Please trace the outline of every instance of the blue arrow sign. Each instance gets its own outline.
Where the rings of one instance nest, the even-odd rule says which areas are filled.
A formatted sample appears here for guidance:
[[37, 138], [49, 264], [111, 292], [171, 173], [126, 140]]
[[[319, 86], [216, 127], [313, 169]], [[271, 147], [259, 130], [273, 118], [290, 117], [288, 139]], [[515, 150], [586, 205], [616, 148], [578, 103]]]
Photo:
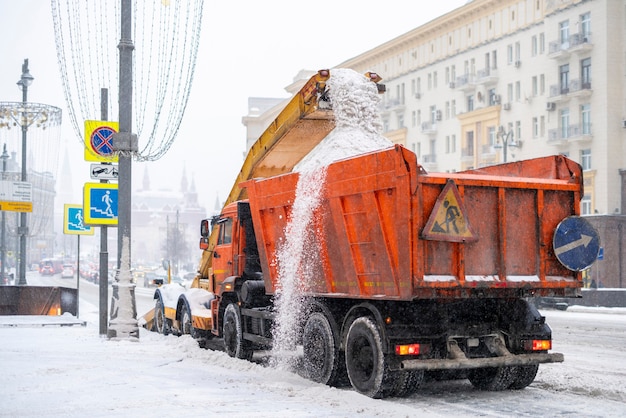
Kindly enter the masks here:
[[576, 216], [572, 216], [563, 220], [557, 227], [554, 234], [553, 243], [554, 253], [558, 260], [567, 268], [573, 271], [581, 271], [590, 267], [597, 258], [600, 250], [600, 241], [598, 233], [595, 229], [586, 219]]

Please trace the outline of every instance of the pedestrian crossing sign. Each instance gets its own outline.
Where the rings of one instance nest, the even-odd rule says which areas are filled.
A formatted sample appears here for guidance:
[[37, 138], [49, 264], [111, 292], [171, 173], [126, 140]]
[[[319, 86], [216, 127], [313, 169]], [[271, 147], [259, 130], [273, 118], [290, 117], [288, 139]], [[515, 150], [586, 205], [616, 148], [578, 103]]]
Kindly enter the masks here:
[[77, 235], [94, 235], [94, 229], [84, 223], [83, 206], [76, 204], [64, 204], [64, 234]]
[[453, 180], [449, 180], [437, 199], [430, 216], [422, 232], [422, 239], [443, 241], [460, 242], [472, 242], [479, 239], [473, 232], [469, 223], [464, 205], [458, 190]]
[[84, 223], [88, 225], [100, 225], [117, 226], [118, 222], [118, 185], [111, 183], [85, 183], [83, 193], [83, 201]]

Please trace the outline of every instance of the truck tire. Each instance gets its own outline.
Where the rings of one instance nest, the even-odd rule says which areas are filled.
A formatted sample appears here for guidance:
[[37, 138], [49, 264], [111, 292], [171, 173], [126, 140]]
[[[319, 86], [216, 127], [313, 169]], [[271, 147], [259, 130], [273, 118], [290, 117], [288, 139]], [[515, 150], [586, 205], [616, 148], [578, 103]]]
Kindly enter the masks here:
[[382, 338], [378, 327], [373, 320], [367, 317], [359, 317], [352, 323], [347, 334], [345, 350], [347, 372], [351, 385], [360, 393], [373, 398], [382, 398], [393, 394], [396, 388], [398, 374], [390, 372], [383, 350]]
[[508, 389], [518, 390], [523, 389], [532, 383], [534, 380], [538, 371], [539, 365], [517, 366], [516, 371], [517, 375], [514, 381]]
[[185, 303], [182, 310], [181, 327], [181, 335], [189, 334], [193, 339], [199, 338], [198, 333], [192, 324], [192, 319], [190, 310], [189, 306]]
[[153, 327], [156, 332], [163, 335], [168, 335], [170, 332], [170, 327], [167, 319], [164, 312], [164, 305], [162, 301], [161, 297], [158, 297], [155, 304], [154, 319]]
[[517, 377], [517, 366], [504, 366], [502, 367], [496, 367], [473, 369], [468, 372], [468, 379], [474, 387], [481, 390], [500, 391], [508, 389], [515, 381]]
[[325, 315], [320, 312], [314, 312], [308, 318], [303, 331], [303, 344], [304, 358], [303, 363], [305, 376], [311, 380], [320, 383], [334, 386], [342, 382], [345, 378], [345, 363], [339, 349], [339, 345], [332, 330], [331, 324]]
[[225, 310], [223, 321], [223, 334], [225, 350], [227, 354], [231, 357], [248, 360], [252, 359], [253, 352], [248, 341], [244, 341], [241, 319], [241, 314], [239, 308], [235, 303], [230, 303]]
[[395, 372], [397, 375], [397, 380], [396, 385], [391, 395], [398, 397], [406, 397], [411, 395], [415, 393], [418, 389], [424, 379], [424, 370], [406, 370], [404, 371]]

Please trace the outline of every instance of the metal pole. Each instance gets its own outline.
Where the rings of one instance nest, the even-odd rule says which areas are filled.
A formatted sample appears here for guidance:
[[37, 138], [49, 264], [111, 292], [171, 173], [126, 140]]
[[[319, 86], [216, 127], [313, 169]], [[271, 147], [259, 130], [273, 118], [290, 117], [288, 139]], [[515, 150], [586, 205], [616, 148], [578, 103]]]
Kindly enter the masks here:
[[[6, 220], [5, 211], [2, 211], [1, 218], [1, 240], [0, 245], [1, 257], [0, 261], [1, 265], [1, 277], [0, 281], [4, 284], [4, 282], [6, 275], [6, 231], [5, 233], [6, 225]], [[3, 152], [0, 157], [2, 160], [2, 180], [5, 180], [5, 176], [6, 170], [7, 160], [9, 157], [6, 148], [6, 143], [3, 147]]]
[[111, 320], [108, 334], [109, 338], [122, 339], [138, 339], [139, 335], [134, 288], [131, 278], [130, 264], [131, 246], [131, 202], [132, 172], [131, 158], [132, 152], [137, 152], [137, 145], [136, 136], [132, 134], [132, 61], [134, 46], [131, 38], [132, 32], [132, 0], [121, 0], [121, 35], [118, 47], [120, 55], [119, 116], [119, 133], [114, 136], [114, 146], [119, 155], [118, 208], [118, 280], [112, 284], [113, 292], [111, 306]]
[[[33, 78], [29, 73], [28, 66], [28, 59], [25, 59], [22, 68], [22, 75], [18, 84], [22, 89], [22, 98], [23, 108], [21, 128], [22, 130], [22, 144], [21, 167], [21, 181], [26, 183], [27, 179], [26, 161], [27, 163], [27, 133], [28, 125], [26, 108], [28, 87], [32, 82]], [[27, 257], [26, 250], [26, 238], [28, 233], [27, 218], [26, 212], [20, 212], [20, 226], [18, 232], [20, 236], [20, 251], [19, 276], [18, 285], [26, 285], [26, 261]]]
[[[99, 332], [102, 336], [107, 335], [108, 331], [108, 273], [108, 234], [107, 225], [100, 226], [100, 246], [99, 269], [99, 273], [100, 277], [99, 282]], [[108, 120], [108, 89], [104, 88], [101, 88], [101, 120], [105, 121]], [[107, 180], [101, 180], [101, 183], [107, 183]]]
[[76, 284], [77, 293], [76, 312], [76, 317], [79, 318], [80, 293], [80, 285], [79, 287], [80, 279], [80, 234], [78, 234], [77, 237], [77, 268], [76, 275], [77, 273]]

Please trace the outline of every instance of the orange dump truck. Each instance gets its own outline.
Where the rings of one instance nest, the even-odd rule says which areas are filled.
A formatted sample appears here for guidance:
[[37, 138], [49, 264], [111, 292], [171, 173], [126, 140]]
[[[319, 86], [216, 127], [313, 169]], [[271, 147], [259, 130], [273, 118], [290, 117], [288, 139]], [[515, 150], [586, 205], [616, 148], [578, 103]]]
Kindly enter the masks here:
[[[426, 373], [468, 378], [475, 387], [488, 390], [522, 389], [534, 381], [540, 363], [563, 362], [563, 354], [553, 353], [551, 330], [531, 301], [538, 296], [579, 297], [582, 284], [581, 271], [595, 260], [599, 246], [597, 234], [579, 214], [583, 178], [580, 165], [560, 155], [453, 173], [426, 173], [414, 154], [401, 145], [333, 162], [327, 168], [318, 203], [305, 230], [306, 242], [295, 276], [298, 299], [295, 345], [302, 345], [302, 369], [308, 378], [329, 385], [351, 384], [357, 391], [371, 397], [405, 396], [416, 391]], [[169, 285], [156, 289], [153, 329], [162, 333], [190, 334], [198, 339], [223, 338], [225, 351], [233, 357], [250, 359], [255, 351], [272, 349], [280, 311], [277, 304], [284, 290], [278, 254], [290, 240], [288, 224], [292, 219], [300, 173], [289, 173], [240, 182], [242, 196], [226, 205], [220, 215], [201, 223], [203, 264], [191, 290]]]

